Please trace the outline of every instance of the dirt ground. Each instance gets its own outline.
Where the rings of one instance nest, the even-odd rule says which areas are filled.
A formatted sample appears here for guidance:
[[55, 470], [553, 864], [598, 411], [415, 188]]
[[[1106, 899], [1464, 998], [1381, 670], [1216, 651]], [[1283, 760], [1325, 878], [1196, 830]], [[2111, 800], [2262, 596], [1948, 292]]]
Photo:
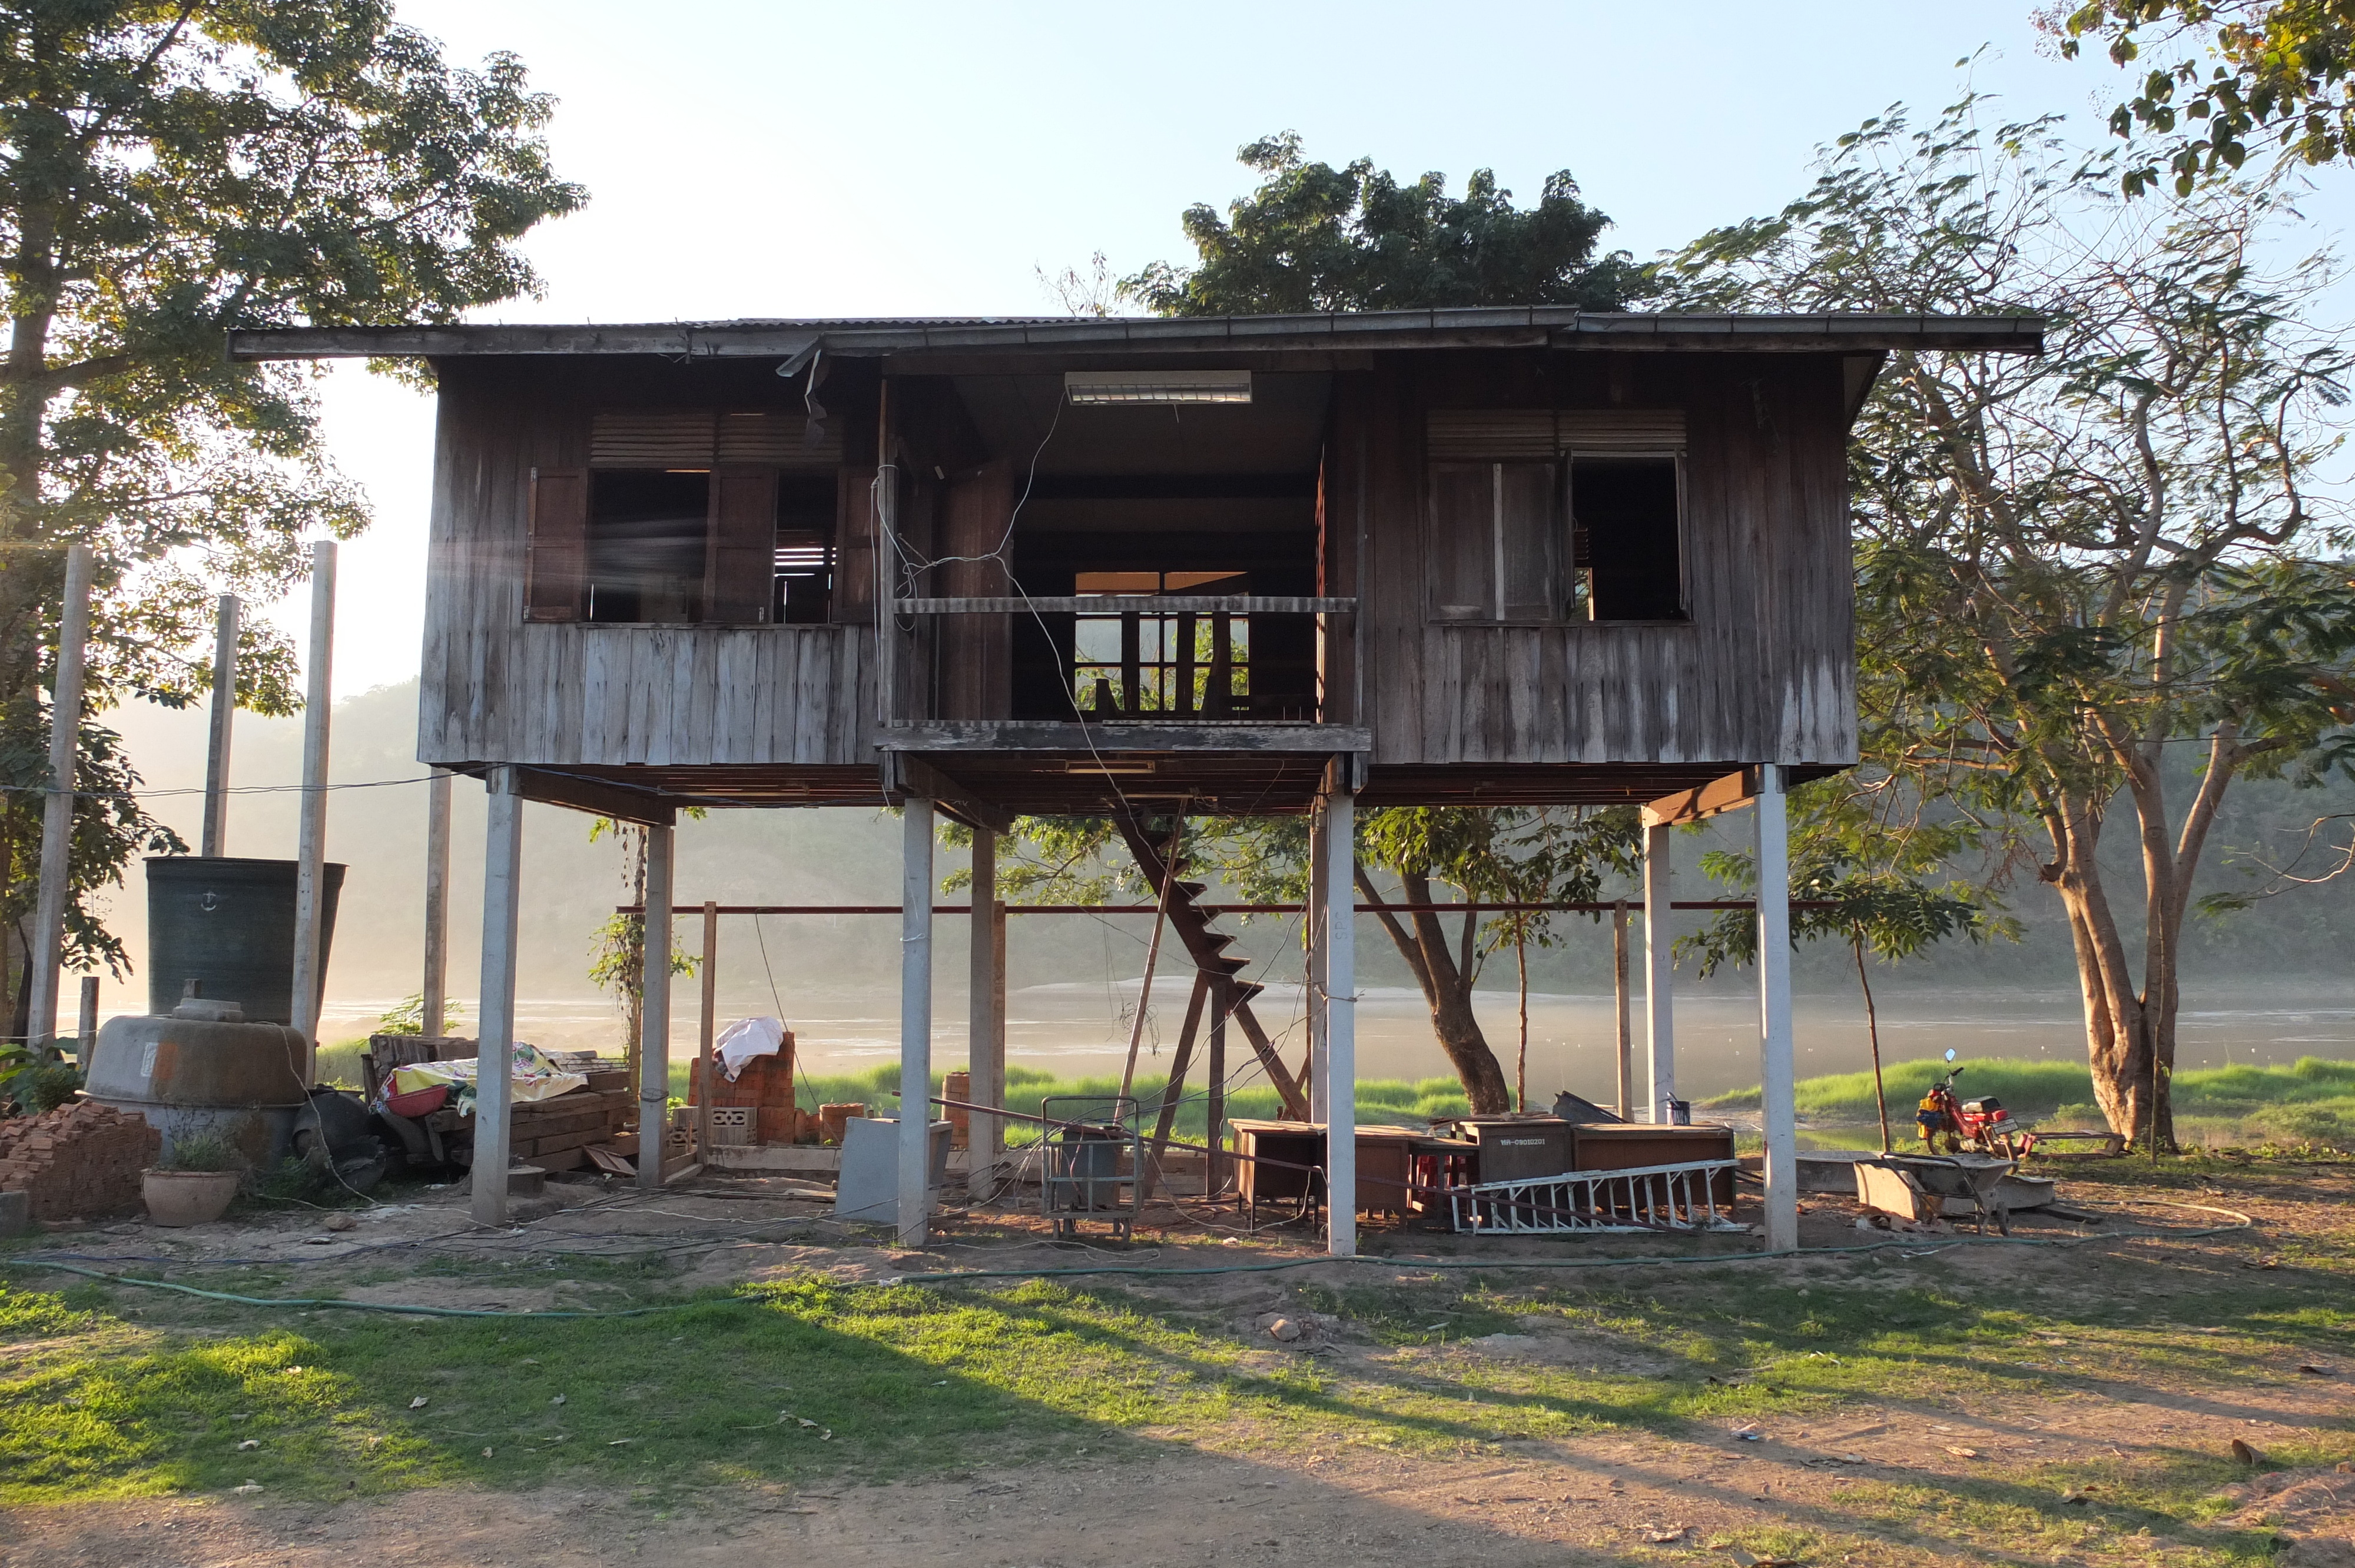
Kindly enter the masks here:
[[[2257, 1462], [2207, 1510], [2221, 1524], [2272, 1529], [2275, 1568], [2355, 1568], [2355, 1477], [2341, 1467], [2275, 1471], [2264, 1451], [2349, 1429], [2355, 1357], [2254, 1368], [2231, 1379], [2112, 1375], [2094, 1346], [2051, 1341], [2052, 1391], [1991, 1401], [1948, 1397], [1929, 1379], [1916, 1393], [1668, 1438], [1641, 1433], [1506, 1442], [1459, 1457], [1406, 1457], [1363, 1449], [1239, 1454], [1193, 1436], [1147, 1433], [1149, 1458], [1002, 1466], [976, 1450], [966, 1470], [919, 1483], [709, 1490], [666, 1512], [621, 1496], [558, 1488], [521, 1493], [419, 1491], [329, 1505], [220, 1495], [18, 1510], [5, 1515], [5, 1568], [347, 1568], [358, 1553], [373, 1565], [726, 1563], [811, 1560], [846, 1565], [957, 1563], [986, 1568], [1267, 1561], [1304, 1565], [1774, 1563], [1735, 1543], [1798, 1530], [1835, 1542], [1808, 1562], [2164, 1563], [2198, 1544], [2154, 1534], [2084, 1556], [2050, 1537], [1994, 1547], [1926, 1511], [1905, 1520], [1843, 1501], [1903, 1486], [1939, 1488], [1996, 1477], [2102, 1472], [2245, 1446]], [[478, 1237], [489, 1246], [677, 1234], [690, 1224], [709, 1239], [685, 1283], [715, 1284], [819, 1269], [847, 1277], [1073, 1260], [1018, 1216], [953, 1217], [936, 1246], [911, 1253], [829, 1234], [805, 1192], [751, 1181], [640, 1203], [573, 1188], [517, 1232]], [[2355, 1215], [2355, 1183], [2344, 1171], [2311, 1181], [2271, 1180], [2149, 1194], [2251, 1215], [2257, 1227], [2195, 1240], [2092, 1239], [2043, 1251], [1968, 1246], [1934, 1255], [1965, 1285], [1991, 1290], [2030, 1267], [2044, 1290], [2135, 1290], [2153, 1298], [2240, 1279], [2256, 1289], [2286, 1245], [2342, 1246]], [[470, 1234], [454, 1198], [369, 1213], [350, 1232], [327, 1232], [314, 1215], [170, 1236], [141, 1225], [88, 1238], [131, 1257], [390, 1256], [404, 1239]], [[1311, 1324], [1310, 1344], [1335, 1375], [1478, 1355], [1583, 1367], [1624, 1351], [1530, 1319], [1524, 1330], [1439, 1348], [1381, 1346]], [[514, 1309], [559, 1304], [560, 1288], [419, 1276], [352, 1292]], [[1231, 1256], [1225, 1235], [1172, 1213], [1153, 1255], [1173, 1266]], [[1870, 1276], [1854, 1255], [1754, 1265], [1757, 1274], [1850, 1287]], [[1803, 1239], [1827, 1249], [1864, 1240], [1847, 1204], [1811, 1200]], [[1265, 1282], [1226, 1279], [1202, 1285], [1263, 1333]], [[1453, 1238], [1395, 1236], [1401, 1277]], [[2093, 1528], [2114, 1508], [2099, 1486], [2064, 1499]], [[2027, 1220], [2023, 1236], [2082, 1236], [2084, 1227]], [[2200, 1224], [2199, 1211], [2145, 1208], [2140, 1216]]]

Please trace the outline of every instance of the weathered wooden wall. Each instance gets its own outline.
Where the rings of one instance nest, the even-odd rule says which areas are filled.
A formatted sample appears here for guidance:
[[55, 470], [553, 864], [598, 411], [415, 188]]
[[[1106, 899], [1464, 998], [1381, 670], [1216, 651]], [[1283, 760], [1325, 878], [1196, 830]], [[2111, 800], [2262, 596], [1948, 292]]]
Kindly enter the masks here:
[[[1328, 468], [1328, 515], [1366, 508], [1359, 657], [1377, 764], [1850, 762], [1856, 758], [1851, 569], [1844, 479], [1845, 425], [1840, 364], [1829, 355], [1602, 355], [1549, 376], [1521, 366], [1431, 361], [1340, 377]], [[1424, 536], [1430, 522], [1423, 451], [1425, 411], [1436, 408], [1613, 406], [1684, 408], [1687, 423], [1685, 557], [1690, 621], [1679, 624], [1488, 626], [1438, 622], [1426, 612]], [[1348, 532], [1329, 530], [1328, 567], [1337, 582]]]
[[524, 624], [524, 542], [530, 470], [585, 467], [589, 409], [599, 407], [764, 399], [784, 403], [786, 388], [764, 370], [739, 388], [716, 387], [709, 373], [695, 382], [556, 360], [450, 362], [442, 367], [420, 710], [419, 759], [446, 766], [491, 762], [594, 766], [689, 764], [873, 764], [875, 630], [856, 625], [654, 627]]

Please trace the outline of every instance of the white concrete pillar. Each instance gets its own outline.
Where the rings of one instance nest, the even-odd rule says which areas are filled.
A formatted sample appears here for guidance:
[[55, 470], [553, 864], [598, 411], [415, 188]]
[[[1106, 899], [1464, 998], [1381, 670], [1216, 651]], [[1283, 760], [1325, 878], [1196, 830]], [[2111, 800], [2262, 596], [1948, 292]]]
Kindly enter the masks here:
[[224, 594], [217, 600], [217, 625], [209, 716], [205, 809], [200, 839], [202, 857], [216, 858], [226, 854], [227, 795], [234, 715], [236, 708], [236, 679], [241, 605], [237, 597]]
[[927, 1240], [931, 1121], [930, 1086], [931, 1065], [933, 807], [931, 800], [909, 795], [903, 802], [903, 854], [901, 966], [901, 1078], [896, 1222], [901, 1245], [921, 1245]]
[[639, 1137], [636, 1185], [643, 1192], [659, 1191], [663, 1183], [662, 1164], [667, 1128], [668, 1061], [671, 1008], [671, 964], [674, 910], [674, 827], [661, 825], [646, 827], [646, 871], [641, 958]]
[[1668, 1102], [1676, 1097], [1672, 995], [1674, 971], [1671, 848], [1675, 827], [1662, 823], [1646, 828], [1643, 875], [1644, 924], [1644, 964], [1646, 984], [1646, 1033], [1648, 1066], [1647, 1121], [1663, 1122], [1668, 1118]]
[[478, 1053], [471, 1192], [471, 1215], [477, 1224], [503, 1227], [507, 1221], [507, 1174], [511, 1146], [512, 1066], [518, 939], [523, 806], [510, 768], [497, 768], [488, 774]]
[[313, 544], [310, 636], [306, 654], [303, 778], [298, 836], [295, 943], [291, 1019], [293, 1027], [305, 1036], [305, 1083], [314, 1077], [318, 1020], [324, 983], [322, 941], [325, 890], [324, 863], [332, 697], [332, 658], [336, 575], [336, 546], [330, 540]]
[[1327, 1176], [1328, 1252], [1337, 1257], [1356, 1255], [1356, 1198], [1354, 980], [1353, 795], [1344, 784], [1328, 793], [1320, 820], [1327, 861], [1327, 926], [1325, 1120], [1328, 1128]]
[[1312, 1122], [1327, 1121], [1326, 1070], [1327, 1011], [1325, 997], [1328, 969], [1329, 863], [1322, 800], [1311, 814], [1309, 836], [1309, 893], [1304, 911], [1306, 944], [1306, 980], [1304, 1003], [1308, 1047], [1305, 1072]]
[[433, 768], [429, 779], [424, 887], [425, 916], [421, 1002], [421, 1033], [428, 1038], [442, 1036], [446, 1033], [447, 938], [452, 797], [452, 776], [447, 769]]
[[1789, 882], [1786, 806], [1783, 768], [1771, 764], [1762, 766], [1755, 800], [1755, 858], [1758, 893], [1756, 908], [1760, 993], [1761, 1086], [1765, 1150], [1766, 1247], [1773, 1251], [1797, 1247], [1795, 1076], [1790, 969]]
[[31, 942], [28, 1044], [42, 1044], [55, 1040], [67, 908], [70, 899], [70, 848], [76, 795], [79, 726], [81, 715], [94, 555], [90, 546], [78, 545], [68, 547], [52, 696], [48, 793], [45, 801], [35, 927]]
[[[1005, 1001], [1004, 906], [996, 898], [996, 860], [997, 835], [989, 830], [976, 828], [973, 832], [968, 1062], [971, 1100], [976, 1104], [1001, 1107], [1005, 1102]], [[1003, 1149], [1004, 1121], [976, 1113], [970, 1118], [968, 1138], [968, 1192], [977, 1196], [989, 1192], [994, 1185], [997, 1158]]]

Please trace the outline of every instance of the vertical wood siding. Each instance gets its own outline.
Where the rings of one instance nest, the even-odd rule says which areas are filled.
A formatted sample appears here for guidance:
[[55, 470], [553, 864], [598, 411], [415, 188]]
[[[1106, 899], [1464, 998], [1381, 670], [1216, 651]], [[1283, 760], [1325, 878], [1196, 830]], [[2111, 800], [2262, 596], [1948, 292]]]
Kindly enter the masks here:
[[558, 379], [480, 362], [445, 367], [440, 402], [430, 536], [428, 607], [421, 675], [419, 759], [434, 763], [520, 762], [552, 766], [703, 763], [870, 764], [874, 709], [873, 628], [852, 625], [637, 627], [523, 623], [524, 561], [530, 470], [585, 467], [590, 404]]
[[[1850, 762], [1856, 758], [1852, 578], [1845, 482], [1840, 365], [1828, 355], [1655, 355], [1590, 376], [1593, 387], [1420, 384], [1412, 370], [1377, 370], [1341, 378], [1331, 450], [1368, 449], [1369, 527], [1361, 640], [1377, 764]], [[1553, 399], [1631, 387], [1637, 406], [1683, 408], [1687, 419], [1685, 549], [1689, 623], [1482, 626], [1437, 622], [1426, 607], [1429, 506], [1423, 434], [1430, 407], [1479, 407], [1484, 390], [1500, 401]]]

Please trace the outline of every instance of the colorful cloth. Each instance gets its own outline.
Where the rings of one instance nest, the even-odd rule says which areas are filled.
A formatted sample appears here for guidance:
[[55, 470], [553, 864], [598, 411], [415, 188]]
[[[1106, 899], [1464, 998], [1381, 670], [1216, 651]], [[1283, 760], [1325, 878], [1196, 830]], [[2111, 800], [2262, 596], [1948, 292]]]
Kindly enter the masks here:
[[[586, 1086], [586, 1075], [563, 1070], [536, 1046], [518, 1042], [511, 1048], [510, 1103], [527, 1103], [549, 1099]], [[407, 1094], [440, 1084], [453, 1087], [453, 1102], [462, 1116], [474, 1113], [479, 1058], [415, 1064], [396, 1068], [390, 1083], [390, 1093]]]

